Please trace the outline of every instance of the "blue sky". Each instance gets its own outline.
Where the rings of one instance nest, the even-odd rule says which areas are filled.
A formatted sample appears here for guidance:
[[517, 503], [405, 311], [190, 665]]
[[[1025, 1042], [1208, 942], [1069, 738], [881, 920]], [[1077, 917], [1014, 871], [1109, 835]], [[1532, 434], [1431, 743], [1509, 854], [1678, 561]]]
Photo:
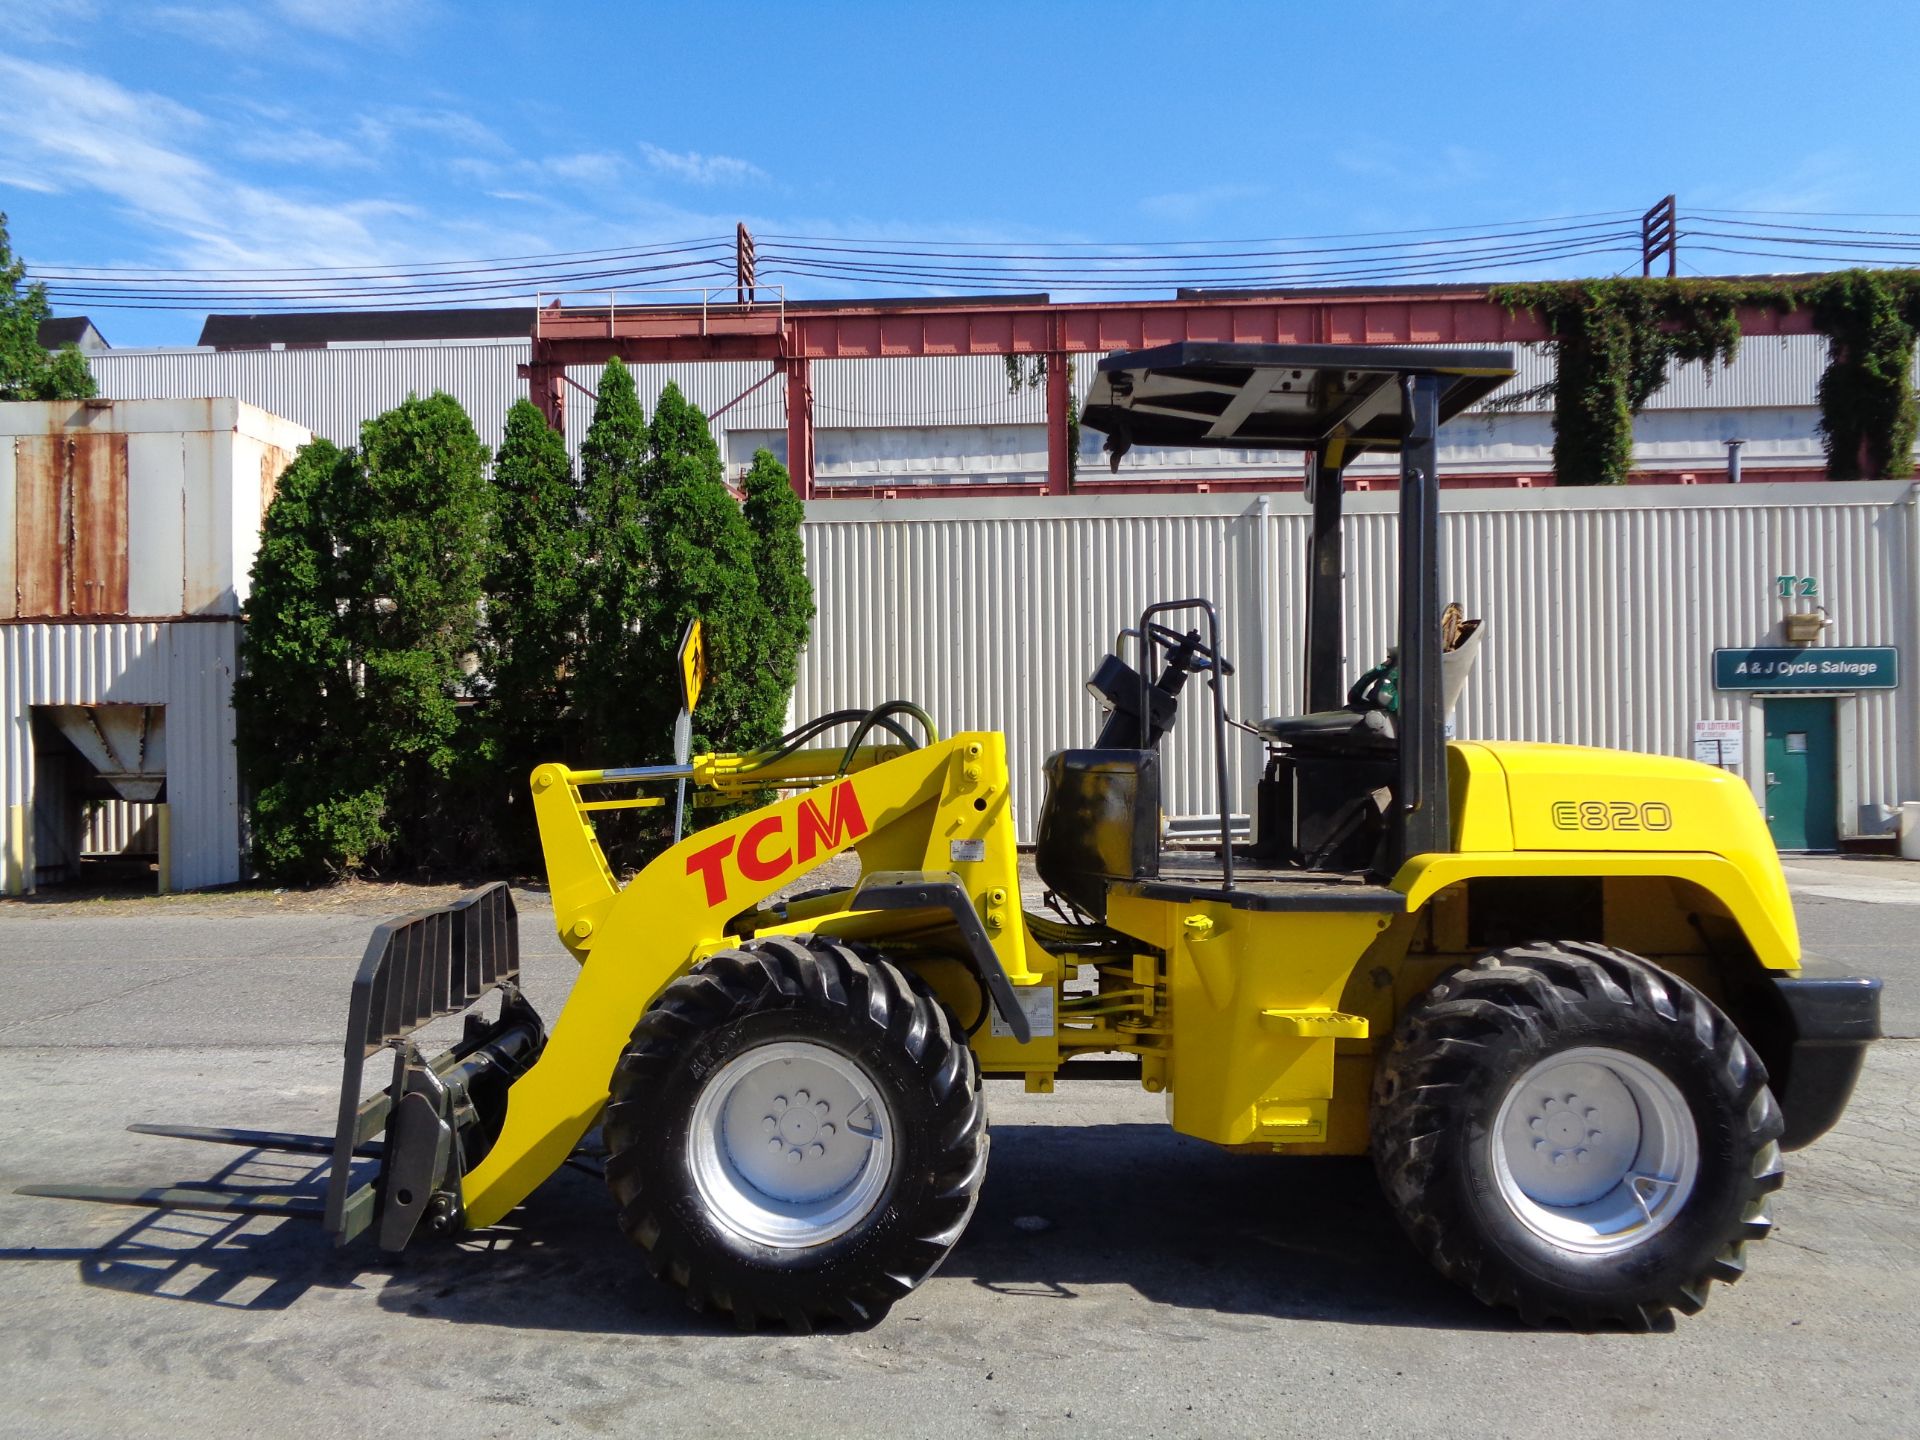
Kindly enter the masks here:
[[[0, 198], [18, 251], [33, 264], [210, 268], [349, 266], [547, 253], [724, 234], [741, 218], [757, 231], [966, 241], [1174, 241], [1435, 227], [1646, 207], [1671, 189], [1686, 206], [1767, 211], [1920, 212], [1907, 94], [1920, 17], [1912, 4], [1531, 3], [1078, 5], [1008, 4], [555, 5], [448, 0], [251, 0], [248, 4], [0, 0]], [[92, 310], [114, 343], [192, 343], [200, 314]], [[1732, 271], [1743, 262], [1682, 251], [1691, 269]]]

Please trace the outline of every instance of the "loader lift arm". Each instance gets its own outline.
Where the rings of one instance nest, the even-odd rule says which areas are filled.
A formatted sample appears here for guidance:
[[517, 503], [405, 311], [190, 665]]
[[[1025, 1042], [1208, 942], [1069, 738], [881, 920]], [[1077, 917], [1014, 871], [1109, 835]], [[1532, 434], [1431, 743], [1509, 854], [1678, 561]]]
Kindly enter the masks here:
[[[853, 849], [862, 861], [863, 883], [835, 916], [755, 929], [762, 935], [820, 930], [855, 939], [902, 903], [950, 919], [960, 938], [959, 960], [973, 970], [1016, 1036], [1028, 1031], [1012, 992], [1040, 982], [1018, 910], [1018, 876], [1004, 739], [995, 733], [968, 733], [920, 746], [863, 743], [878, 729], [897, 739], [896, 716], [924, 717], [898, 701], [859, 715], [851, 742], [831, 748], [804, 748], [820, 731], [808, 726], [770, 753], [694, 756], [683, 771], [697, 789], [740, 800], [777, 789], [795, 792], [693, 834], [658, 855], [623, 887], [618, 884], [591, 826], [596, 810], [643, 803], [648, 797], [593, 799], [606, 787], [641, 787], [679, 780], [682, 767], [578, 771], [550, 764], [535, 771], [532, 787], [560, 938], [583, 967], [538, 1062], [512, 1087], [500, 1139], [461, 1182], [463, 1222], [474, 1229], [496, 1222], [559, 1166], [600, 1114], [616, 1064], [636, 1024], [662, 990], [707, 956], [740, 940], [733, 921], [830, 858]], [[847, 722], [844, 712], [813, 725]]]

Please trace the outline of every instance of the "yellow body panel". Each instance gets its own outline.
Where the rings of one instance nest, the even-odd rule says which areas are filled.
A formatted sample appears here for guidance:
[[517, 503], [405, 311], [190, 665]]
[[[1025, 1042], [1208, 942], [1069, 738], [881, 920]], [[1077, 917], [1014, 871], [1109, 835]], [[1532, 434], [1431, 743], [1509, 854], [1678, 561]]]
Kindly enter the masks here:
[[[1108, 926], [1140, 943], [1132, 957], [1048, 955], [1021, 911], [1004, 737], [972, 732], [913, 751], [893, 746], [799, 752], [770, 763], [738, 754], [695, 757], [693, 785], [726, 801], [803, 790], [681, 840], [621, 888], [593, 834], [590, 812], [641, 803], [587, 799], [585, 791], [634, 779], [630, 774], [541, 766], [532, 780], [558, 931], [583, 968], [539, 1062], [512, 1087], [500, 1140], [462, 1182], [466, 1224], [494, 1223], [561, 1163], [604, 1106], [613, 1070], [636, 1022], [666, 985], [743, 934], [821, 933], [876, 941], [902, 954], [972, 1028], [971, 1043], [985, 1070], [1025, 1075], [1029, 1090], [1050, 1090], [1056, 1069], [1073, 1055], [1125, 1050], [1140, 1056], [1146, 1088], [1168, 1091], [1174, 1128], [1221, 1145], [1363, 1153], [1370, 1068], [1401, 1010], [1447, 966], [1471, 959], [1468, 881], [1495, 878], [1598, 879], [1610, 925], [1631, 923], [1649, 955], [1703, 950], [1698, 918], [1738, 931], [1764, 967], [1796, 968], [1799, 940], [1778, 858], [1749, 791], [1725, 772], [1669, 758], [1558, 746], [1468, 742], [1448, 746], [1453, 851], [1413, 858], [1393, 880], [1406, 912], [1239, 908], [1226, 901], [1147, 900], [1120, 887], [1110, 895]], [[755, 908], [829, 857], [855, 849], [864, 871], [951, 871], [962, 879], [1009, 979], [1037, 1004], [1033, 1039], [1022, 1044], [978, 1014], [978, 988], [950, 951], [951, 927], [938, 913], [849, 912], [844, 893], [775, 912]], [[1093, 990], [1063, 991], [1085, 960], [1099, 977]]]
[[1332, 1095], [1336, 1040], [1368, 1031], [1365, 1019], [1341, 1012], [1339, 1001], [1355, 965], [1391, 922], [1385, 916], [1362, 912], [1272, 912], [1236, 909], [1219, 902], [1179, 903], [1115, 893], [1109, 904], [1109, 925], [1166, 951], [1172, 1038], [1169, 1063], [1170, 1119], [1175, 1130], [1224, 1145], [1325, 1140], [1328, 1104]]
[[1598, 877], [1665, 877], [1698, 885], [1735, 920], [1764, 967], [1791, 970], [1799, 966], [1800, 946], [1790, 895], [1765, 821], [1745, 782], [1723, 770], [1678, 758], [1568, 746], [1509, 742], [1467, 742], [1448, 746], [1455, 854], [1415, 857], [1393, 880], [1415, 910], [1445, 885], [1477, 876]]
[[820, 782], [811, 789], [693, 834], [665, 851], [621, 889], [582, 812], [581, 787], [609, 783], [602, 772], [542, 766], [532, 782], [559, 934], [583, 967], [538, 1062], [511, 1087], [503, 1132], [484, 1160], [462, 1179], [466, 1223], [477, 1228], [496, 1222], [563, 1162], [605, 1104], [612, 1073], [635, 1024], [661, 990], [704, 955], [729, 943], [728, 922], [845, 849], [858, 850], [864, 870], [951, 870], [974, 898], [996, 952], [1014, 985], [1040, 984], [1043, 972], [1030, 966], [1026, 928], [1019, 918], [1016, 845], [1009, 811], [1004, 739], [990, 734], [964, 734], [911, 752], [888, 746], [861, 751], [849, 773], [837, 779], [841, 751], [804, 751], [746, 774], [737, 757], [699, 757], [695, 781], [720, 790]]

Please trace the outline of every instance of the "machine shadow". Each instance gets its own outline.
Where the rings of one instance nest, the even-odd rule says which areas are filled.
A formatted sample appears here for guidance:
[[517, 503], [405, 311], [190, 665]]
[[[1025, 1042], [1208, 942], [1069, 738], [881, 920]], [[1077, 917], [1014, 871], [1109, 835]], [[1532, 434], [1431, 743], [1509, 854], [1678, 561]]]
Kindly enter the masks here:
[[[1456, 1330], [1520, 1328], [1439, 1279], [1400, 1235], [1366, 1161], [1232, 1155], [1152, 1124], [1004, 1125], [994, 1128], [988, 1179], [970, 1228], [931, 1285], [895, 1313], [939, 1305], [939, 1288], [961, 1278], [1021, 1305], [1070, 1302], [1094, 1287], [1128, 1286], [1153, 1304], [1233, 1316]], [[427, 1240], [397, 1259], [375, 1257], [364, 1242], [336, 1251], [313, 1224], [274, 1218], [169, 1211], [146, 1214], [97, 1249], [0, 1249], [0, 1260], [73, 1261], [84, 1284], [155, 1298], [254, 1311], [285, 1310], [313, 1290], [374, 1290], [385, 1310], [457, 1323], [567, 1332], [645, 1335], [725, 1335], [726, 1321], [690, 1312], [678, 1292], [653, 1280], [616, 1231], [608, 1198], [595, 1176], [564, 1166], [509, 1222], [449, 1243]], [[222, 1173], [221, 1183], [312, 1194], [324, 1180], [324, 1168], [285, 1157], [248, 1155]]]

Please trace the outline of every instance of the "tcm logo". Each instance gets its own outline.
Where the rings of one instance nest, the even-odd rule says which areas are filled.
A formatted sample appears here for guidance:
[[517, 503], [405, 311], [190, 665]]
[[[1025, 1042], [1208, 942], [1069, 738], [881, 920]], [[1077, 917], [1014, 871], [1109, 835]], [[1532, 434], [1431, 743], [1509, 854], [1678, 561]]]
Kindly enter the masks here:
[[763, 817], [737, 836], [727, 835], [687, 857], [686, 874], [702, 876], [706, 902], [711, 908], [726, 901], [729, 886], [726, 862], [731, 858], [741, 878], [755, 882], [771, 881], [825, 851], [831, 851], [867, 834], [869, 829], [851, 783], [841, 783], [828, 793], [824, 812], [813, 796], [801, 799], [790, 836], [784, 819], [777, 815]]

